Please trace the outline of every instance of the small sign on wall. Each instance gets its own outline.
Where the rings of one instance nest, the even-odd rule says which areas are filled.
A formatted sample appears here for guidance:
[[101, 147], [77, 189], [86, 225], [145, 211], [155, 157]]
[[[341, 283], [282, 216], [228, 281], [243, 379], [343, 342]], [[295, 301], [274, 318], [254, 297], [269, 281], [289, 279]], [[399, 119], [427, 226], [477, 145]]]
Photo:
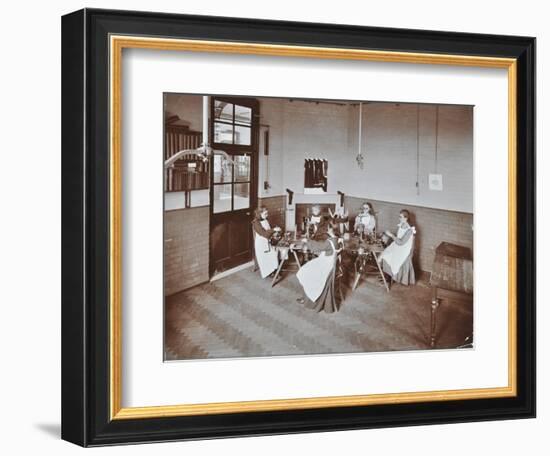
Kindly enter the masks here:
[[429, 183], [429, 190], [436, 191], [442, 191], [443, 189], [442, 174], [429, 174], [429, 179], [428, 177]]

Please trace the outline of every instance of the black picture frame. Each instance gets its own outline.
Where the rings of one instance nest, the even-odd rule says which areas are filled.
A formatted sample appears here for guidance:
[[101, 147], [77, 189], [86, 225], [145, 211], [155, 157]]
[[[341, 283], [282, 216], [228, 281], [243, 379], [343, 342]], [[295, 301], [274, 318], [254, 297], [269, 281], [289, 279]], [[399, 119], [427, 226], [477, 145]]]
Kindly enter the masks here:
[[[62, 438], [84, 447], [128, 443], [372, 428], [535, 417], [535, 64], [535, 38], [306, 23], [108, 10], [84, 9], [62, 17]], [[517, 199], [517, 244], [517, 393], [515, 397], [304, 409], [119, 420], [110, 420], [109, 279], [109, 37], [113, 34], [308, 46], [459, 55], [517, 58]]]

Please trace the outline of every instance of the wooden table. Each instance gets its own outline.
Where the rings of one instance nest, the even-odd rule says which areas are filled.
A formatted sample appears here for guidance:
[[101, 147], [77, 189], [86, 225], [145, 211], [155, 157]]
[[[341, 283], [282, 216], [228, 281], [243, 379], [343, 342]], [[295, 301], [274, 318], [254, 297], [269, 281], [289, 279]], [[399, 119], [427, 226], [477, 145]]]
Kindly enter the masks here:
[[355, 290], [361, 277], [370, 273], [367, 269], [367, 262], [369, 257], [373, 257], [376, 267], [375, 273], [380, 275], [383, 284], [387, 292], [389, 292], [389, 287], [387, 281], [383, 272], [380, 258], [385, 248], [381, 241], [369, 242], [365, 240], [361, 240], [357, 235], [344, 242], [344, 250], [356, 257], [354, 263], [355, 275], [352, 290]]
[[[301, 264], [297, 255], [297, 251], [302, 251], [302, 243], [299, 241], [292, 241], [292, 244], [296, 244], [293, 249], [290, 247], [291, 243], [286, 243], [284, 240], [275, 247], [278, 252], [279, 258], [279, 264], [274, 276], [272, 280], [271, 286], [273, 287], [276, 283], [280, 275], [281, 271], [291, 271], [295, 272], [301, 268]], [[291, 254], [294, 259], [298, 269], [283, 269], [283, 265], [291, 258]]]
[[[362, 276], [369, 274], [367, 262], [370, 257], [372, 257], [376, 266], [376, 274], [380, 275], [383, 284], [387, 292], [389, 292], [389, 287], [382, 269], [380, 258], [384, 248], [383, 244], [379, 242], [370, 243], [365, 240], [361, 240], [357, 235], [344, 242], [344, 251], [349, 254], [355, 257], [354, 265], [355, 275], [352, 290], [355, 290]], [[297, 272], [301, 267], [301, 263], [297, 254], [311, 255], [310, 251], [304, 248], [304, 240], [298, 240], [296, 241], [282, 241], [275, 247], [278, 251], [280, 256], [279, 260], [279, 264], [272, 280], [272, 287], [277, 283], [282, 271], [288, 271]], [[284, 269], [285, 263], [288, 267], [288, 261], [293, 257], [296, 267], [292, 269]], [[286, 254], [282, 255], [280, 254], [286, 250]]]
[[471, 252], [469, 248], [446, 242], [442, 242], [437, 248], [432, 270], [430, 282], [432, 289], [430, 332], [430, 346], [433, 348], [436, 342], [436, 312], [439, 306], [439, 299], [438, 295], [443, 291], [448, 294], [461, 300], [466, 299], [470, 300], [473, 293], [473, 264]]

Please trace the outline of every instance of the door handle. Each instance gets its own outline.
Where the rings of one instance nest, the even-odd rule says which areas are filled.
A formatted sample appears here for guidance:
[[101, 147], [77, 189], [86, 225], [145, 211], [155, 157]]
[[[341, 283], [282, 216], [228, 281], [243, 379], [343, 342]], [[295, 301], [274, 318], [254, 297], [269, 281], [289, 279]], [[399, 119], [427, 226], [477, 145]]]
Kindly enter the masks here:
[[250, 214], [250, 212], [246, 212], [246, 215], [249, 216]]

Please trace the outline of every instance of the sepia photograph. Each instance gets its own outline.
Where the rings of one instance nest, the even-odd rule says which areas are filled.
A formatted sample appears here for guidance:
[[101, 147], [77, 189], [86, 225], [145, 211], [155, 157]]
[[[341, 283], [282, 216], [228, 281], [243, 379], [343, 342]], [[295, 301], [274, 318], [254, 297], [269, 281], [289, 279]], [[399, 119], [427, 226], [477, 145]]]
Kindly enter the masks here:
[[397, 101], [311, 99], [205, 94], [163, 93], [164, 151], [162, 170], [164, 177], [164, 361], [474, 348], [474, 294], [473, 271], [474, 213], [473, 105], [405, 103]]
[[[536, 38], [515, 27], [503, 34], [483, 20], [466, 33], [463, 20], [437, 30], [437, 21], [412, 23], [411, 14], [392, 25], [368, 13], [364, 21], [313, 17], [311, 8], [301, 17], [255, 16], [245, 8], [239, 13], [232, 2], [226, 15], [213, 8], [207, 15], [86, 8], [63, 15], [61, 22], [61, 122], [62, 176], [61, 295], [61, 391], [58, 374], [54, 380], [61, 395], [61, 439], [84, 447], [353, 430], [373, 434], [390, 427], [517, 420], [536, 417], [536, 204]], [[36, 218], [37, 212], [18, 200], [17, 206]], [[27, 200], [36, 202], [36, 186], [31, 186]], [[387, 447], [387, 436], [380, 434], [380, 448]], [[13, 299], [24, 296], [19, 285]], [[19, 106], [22, 90], [14, 90]], [[17, 250], [16, 263], [26, 260]]]

